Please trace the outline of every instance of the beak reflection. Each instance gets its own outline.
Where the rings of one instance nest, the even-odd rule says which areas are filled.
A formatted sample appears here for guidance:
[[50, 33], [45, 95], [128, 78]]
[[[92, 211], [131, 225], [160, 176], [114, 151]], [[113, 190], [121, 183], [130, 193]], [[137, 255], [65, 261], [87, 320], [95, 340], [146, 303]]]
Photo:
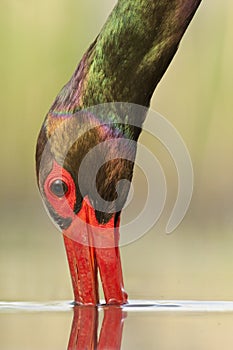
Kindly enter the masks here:
[[[90, 306], [74, 306], [74, 310], [73, 321], [70, 336], [68, 347], [68, 350], [84, 350], [82, 349], [91, 350], [103, 350], [107, 349], [116, 350], [121, 350], [121, 345], [122, 337], [124, 320], [127, 315], [125, 311], [119, 306], [110, 305], [102, 308], [104, 314], [102, 324], [100, 325], [99, 319], [101, 318], [100, 311], [97, 307]], [[100, 332], [98, 330], [101, 325]]]

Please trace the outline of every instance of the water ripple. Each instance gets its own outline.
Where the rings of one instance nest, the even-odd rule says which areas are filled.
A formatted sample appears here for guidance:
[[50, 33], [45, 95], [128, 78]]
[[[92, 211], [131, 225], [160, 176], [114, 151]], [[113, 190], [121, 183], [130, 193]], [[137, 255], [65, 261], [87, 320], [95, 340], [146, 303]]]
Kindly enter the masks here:
[[[130, 300], [128, 304], [121, 307], [128, 312], [190, 312], [233, 312], [233, 301], [204, 301], [182, 300]], [[32, 302], [10, 301], [0, 301], [0, 313], [21, 312], [67, 312], [71, 311], [74, 305], [73, 301], [61, 301], [39, 302]], [[106, 307], [110, 307], [103, 302], [98, 306], [100, 310]]]

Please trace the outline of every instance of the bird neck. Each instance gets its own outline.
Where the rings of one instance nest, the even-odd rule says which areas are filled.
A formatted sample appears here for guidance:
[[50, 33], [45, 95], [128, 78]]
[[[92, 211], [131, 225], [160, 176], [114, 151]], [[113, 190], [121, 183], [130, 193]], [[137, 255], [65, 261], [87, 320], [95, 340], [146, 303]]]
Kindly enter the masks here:
[[179, 43], [201, 0], [136, 0], [132, 1], [126, 0], [119, 0], [97, 38], [83, 57], [77, 69], [69, 82], [61, 91], [50, 111], [68, 115], [80, 109], [106, 102], [129, 102], [148, 106], [154, 90], [168, 67], [178, 47]]

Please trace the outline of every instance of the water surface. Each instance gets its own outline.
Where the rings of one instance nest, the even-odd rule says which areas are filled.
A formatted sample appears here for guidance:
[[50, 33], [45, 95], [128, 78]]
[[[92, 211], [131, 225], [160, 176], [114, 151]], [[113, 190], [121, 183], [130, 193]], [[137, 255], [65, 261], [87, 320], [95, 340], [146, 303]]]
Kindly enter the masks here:
[[209, 301], [175, 301], [132, 300], [129, 304], [121, 308], [112, 306], [88, 307], [75, 307], [68, 301], [43, 303], [35, 302], [0, 302], [0, 323], [1, 331], [0, 348], [5, 350], [32, 349], [58, 350], [63, 349], [75, 350], [90, 349], [133, 349], [216, 349], [224, 347], [224, 349], [231, 349], [233, 344], [233, 335], [232, 331], [233, 321], [233, 302]]

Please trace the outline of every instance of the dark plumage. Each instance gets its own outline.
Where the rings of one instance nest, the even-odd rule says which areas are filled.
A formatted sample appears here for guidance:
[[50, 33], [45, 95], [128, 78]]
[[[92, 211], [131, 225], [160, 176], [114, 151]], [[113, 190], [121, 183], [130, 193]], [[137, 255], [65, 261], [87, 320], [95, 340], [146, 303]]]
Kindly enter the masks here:
[[[98, 300], [96, 271], [99, 266], [107, 303], [124, 303], [128, 299], [123, 290], [123, 285], [118, 247], [118, 229], [120, 212], [127, 198], [130, 180], [132, 180], [134, 161], [136, 153], [136, 142], [140, 134], [145, 115], [139, 115], [133, 104], [148, 106], [154, 90], [166, 70], [176, 51], [179, 43], [201, 0], [133, 0], [119, 0], [102, 31], [87, 51], [69, 82], [65, 85], [55, 100], [46, 117], [38, 138], [36, 154], [37, 178], [42, 196], [51, 215], [66, 235], [65, 241], [71, 272], [76, 302], [95, 304]], [[73, 230], [75, 217], [84, 217], [88, 224], [92, 221], [92, 226], [104, 228], [105, 226], [112, 229], [112, 239], [115, 243], [115, 250], [100, 250], [76, 245], [72, 236], [70, 241], [67, 240], [67, 232]], [[85, 173], [82, 177], [82, 186], [80, 190], [80, 166], [88, 152], [101, 143], [110, 140], [108, 147], [91, 156], [86, 164]], [[90, 281], [80, 273], [80, 259], [85, 255], [90, 264], [86, 268], [86, 276], [90, 266], [93, 275]], [[96, 162], [96, 156], [103, 164], [97, 174], [95, 183], [92, 172]], [[120, 158], [115, 141], [125, 139]], [[96, 187], [99, 194], [105, 201], [105, 205], [100, 207], [95, 192]], [[91, 107], [112, 102], [128, 102], [132, 105], [112, 104], [99, 107]], [[59, 191], [67, 187], [69, 191], [59, 198]], [[50, 177], [60, 181], [51, 187]], [[69, 201], [70, 211], [63, 202], [65, 198]], [[83, 201], [87, 197], [87, 207]], [[87, 233], [90, 245], [91, 236]], [[56, 196], [50, 192], [58, 191]], [[111, 267], [114, 260], [116, 267]], [[110, 154], [114, 159], [108, 160]], [[117, 287], [112, 289], [111, 283]], [[116, 277], [109, 276], [116, 273]], [[85, 292], [85, 287], [89, 292]]]

